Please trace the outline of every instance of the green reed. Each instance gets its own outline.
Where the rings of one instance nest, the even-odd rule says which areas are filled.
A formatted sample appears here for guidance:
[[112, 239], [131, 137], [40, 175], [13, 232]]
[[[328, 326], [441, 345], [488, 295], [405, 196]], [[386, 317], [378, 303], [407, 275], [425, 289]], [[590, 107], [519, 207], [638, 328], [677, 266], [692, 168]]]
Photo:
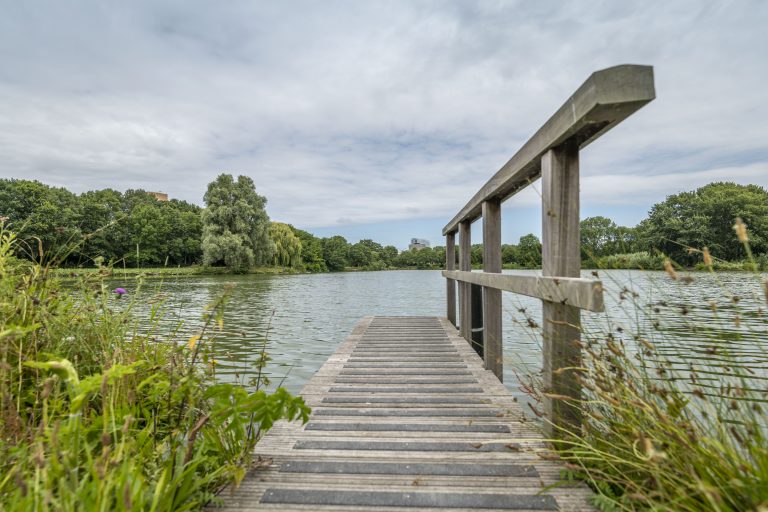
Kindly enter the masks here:
[[[567, 464], [566, 478], [583, 478], [596, 492], [595, 504], [602, 510], [707, 511], [768, 511], [768, 359], [765, 354], [768, 331], [765, 307], [768, 302], [768, 281], [758, 273], [744, 275], [744, 279], [755, 279], [754, 297], [744, 298], [726, 289], [720, 291], [728, 304], [691, 296], [686, 291], [693, 277], [678, 272], [669, 261], [664, 264], [673, 289], [672, 297], [648, 304], [648, 298], [627, 287], [619, 292], [618, 306], [634, 312], [634, 326], [624, 326], [609, 322], [603, 332], [582, 332], [582, 362], [579, 374], [584, 393], [579, 405], [585, 414], [581, 431], [560, 431], [565, 440], [555, 444], [556, 456]], [[679, 349], [686, 334], [698, 344], [688, 344], [690, 357], [687, 361], [667, 349], [674, 344]], [[699, 251], [714, 281], [718, 282], [711, 254], [705, 249]], [[733, 347], [750, 347], [754, 360], [745, 359]], [[528, 381], [526, 388], [540, 399], [543, 393]], [[742, 242], [748, 243], [745, 233], [738, 236]], [[752, 306], [741, 307], [748, 298]]]
[[171, 332], [161, 330], [162, 304], [154, 305], [148, 319], [138, 325], [132, 315], [134, 301], [114, 295], [105, 284], [108, 268], [62, 284], [50, 267], [13, 259], [14, 235], [0, 224], [0, 469], [0, 510], [198, 510], [225, 484], [240, 481], [251, 463], [251, 452], [257, 440], [279, 419], [307, 421], [309, 410], [301, 398], [294, 397], [281, 388], [268, 395], [256, 381], [255, 390], [228, 383], [216, 383], [212, 348], [217, 332], [222, 329], [226, 295], [207, 307], [195, 336], [182, 338], [179, 327]]

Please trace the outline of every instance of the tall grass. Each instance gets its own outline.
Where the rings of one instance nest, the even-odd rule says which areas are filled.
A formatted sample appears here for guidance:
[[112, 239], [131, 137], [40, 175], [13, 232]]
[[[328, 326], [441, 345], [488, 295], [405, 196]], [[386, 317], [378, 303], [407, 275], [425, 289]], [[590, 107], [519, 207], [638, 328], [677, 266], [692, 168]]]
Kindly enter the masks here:
[[[694, 277], [679, 272], [667, 261], [667, 277], [674, 292], [670, 298], [650, 303], [647, 296], [625, 287], [618, 298], [620, 304], [635, 312], [635, 325], [609, 324], [603, 332], [582, 332], [583, 362], [578, 374], [585, 393], [577, 405], [585, 412], [581, 431], [560, 431], [565, 440], [556, 444], [557, 457], [567, 463], [567, 477], [585, 479], [597, 493], [595, 504], [605, 511], [768, 511], [768, 360], [766, 356], [768, 325], [764, 309], [768, 301], [768, 281], [761, 274], [744, 275], [744, 279], [755, 279], [754, 297], [742, 297], [726, 289], [719, 292], [729, 300], [727, 304], [689, 295], [686, 288]], [[688, 344], [688, 358], [671, 348], [687, 335], [698, 342]], [[699, 251], [714, 282], [718, 282], [711, 257], [706, 249]], [[541, 400], [541, 390], [526, 386]], [[752, 307], [741, 307], [748, 300]]]
[[233, 383], [216, 383], [212, 344], [222, 327], [226, 295], [207, 307], [194, 337], [181, 339], [178, 332], [160, 332], [161, 305], [154, 305], [149, 318], [138, 326], [132, 315], [133, 303], [112, 293], [104, 280], [108, 269], [63, 284], [49, 267], [13, 259], [14, 235], [0, 223], [0, 460], [0, 510], [151, 510], [195, 510], [206, 504], [225, 483], [241, 481], [250, 463], [254, 444], [278, 419], [307, 420], [309, 410], [300, 398], [294, 397], [281, 388], [269, 396], [261, 387], [259, 378], [251, 390]]

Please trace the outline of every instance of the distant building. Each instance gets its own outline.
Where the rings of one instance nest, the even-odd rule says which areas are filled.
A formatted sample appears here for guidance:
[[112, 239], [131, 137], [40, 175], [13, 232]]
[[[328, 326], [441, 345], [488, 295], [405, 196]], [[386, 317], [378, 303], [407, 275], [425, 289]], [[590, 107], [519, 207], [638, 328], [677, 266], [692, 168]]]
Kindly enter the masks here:
[[409, 246], [409, 250], [418, 250], [430, 247], [430, 243], [428, 240], [424, 239], [412, 238]]
[[154, 192], [148, 191], [147, 194], [154, 196], [156, 200], [165, 202], [169, 201], [168, 194], [166, 193], [158, 192]]

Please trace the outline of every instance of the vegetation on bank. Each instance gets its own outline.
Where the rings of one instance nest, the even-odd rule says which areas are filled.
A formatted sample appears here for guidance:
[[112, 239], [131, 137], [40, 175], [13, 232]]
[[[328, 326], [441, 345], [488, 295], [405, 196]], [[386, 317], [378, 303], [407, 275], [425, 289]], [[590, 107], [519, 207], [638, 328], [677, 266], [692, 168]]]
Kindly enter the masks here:
[[[179, 200], [159, 201], [143, 190], [129, 190], [123, 193], [108, 189], [75, 195], [65, 189], [50, 187], [34, 181], [0, 179], [0, 215], [20, 235], [16, 255], [37, 262], [54, 258], [65, 267], [93, 267], [92, 262], [99, 257], [119, 268], [205, 267], [192, 272], [215, 273], [222, 267], [228, 272], [247, 272], [255, 266], [259, 274], [274, 266], [305, 272], [395, 269], [444, 269], [446, 248], [441, 246], [405, 252], [367, 238], [351, 244], [342, 236], [320, 238], [290, 225], [270, 221], [266, 211], [266, 198], [257, 194], [252, 179], [223, 174], [210, 183], [205, 195], [206, 209]], [[665, 256], [685, 267], [697, 266], [696, 254], [689, 254], [687, 247], [708, 247], [717, 270], [768, 269], [768, 193], [760, 186], [713, 183], [695, 191], [672, 195], [652, 207], [647, 218], [635, 227], [619, 226], [606, 217], [588, 217], [581, 222], [582, 268], [615, 268], [662, 269]], [[542, 244], [534, 234], [527, 234], [516, 243], [501, 246], [504, 268], [540, 268]], [[732, 220], [739, 215], [750, 228], [754, 258], [750, 261], [743, 247], [733, 244]], [[482, 265], [482, 245], [472, 245], [472, 266]]]
[[[268, 359], [265, 351], [253, 371], [249, 386], [217, 382], [212, 347], [223, 324], [224, 296], [208, 307], [194, 336], [181, 335], [181, 325], [172, 330], [159, 328], [163, 304], [155, 302], [150, 316], [139, 323], [132, 317], [133, 303], [121, 298], [120, 289], [108, 290], [103, 279], [109, 272], [104, 268], [66, 283], [66, 288], [51, 269], [12, 257], [16, 242], [0, 221], [0, 445], [0, 510], [143, 510], [162, 511], [199, 509], [225, 484], [241, 480], [250, 464], [253, 445], [278, 419], [307, 420], [309, 411], [302, 399], [294, 397], [281, 388], [269, 395], [264, 390], [261, 369]], [[146, 300], [139, 280], [135, 296]]]
[[[768, 372], [764, 334], [767, 328], [768, 278], [754, 273], [751, 290], [716, 289], [708, 298], [694, 299], [687, 288], [693, 277], [679, 272], [666, 260], [667, 278], [672, 290], [671, 297], [658, 294], [650, 305], [647, 294], [625, 287], [615, 299], [637, 321], [629, 326], [607, 319], [604, 330], [583, 330], [581, 339], [583, 359], [577, 373], [585, 394], [577, 404], [585, 414], [582, 431], [560, 430], [564, 440], [556, 444], [556, 458], [567, 463], [565, 477], [585, 480], [597, 493], [595, 503], [603, 511], [658, 511], [719, 512], [768, 511]], [[704, 249], [691, 251], [717, 284], [718, 280], [710, 253]], [[548, 395], [535, 378], [525, 386], [540, 401], [544, 396], [561, 401], [565, 397]], [[738, 218], [735, 227], [744, 252], [751, 253], [745, 224]]]

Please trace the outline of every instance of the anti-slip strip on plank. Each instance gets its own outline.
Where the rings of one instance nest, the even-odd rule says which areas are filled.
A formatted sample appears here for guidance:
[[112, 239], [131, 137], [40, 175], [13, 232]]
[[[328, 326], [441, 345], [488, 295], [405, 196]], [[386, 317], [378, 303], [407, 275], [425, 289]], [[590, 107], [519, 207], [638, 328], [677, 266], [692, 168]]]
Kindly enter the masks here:
[[451, 508], [477, 508], [511, 510], [558, 510], [557, 503], [552, 496], [497, 494], [486, 493], [482, 494], [450, 493], [419, 492], [366, 491], [318, 490], [288, 489], [268, 488], [262, 497], [261, 502], [267, 504], [300, 504], [322, 506], [362, 506], [385, 507], [406, 507], [423, 509], [436, 508], [440, 509]]
[[418, 368], [410, 371], [404, 370], [388, 369], [378, 370], [374, 369], [362, 370], [341, 370], [338, 375], [342, 377], [355, 375], [377, 377], [388, 377], [394, 375], [402, 376], [415, 375], [443, 375], [447, 377], [455, 377], [467, 375], [472, 375], [472, 372], [464, 370], [445, 371], [425, 369], [420, 369]]
[[463, 362], [462, 358], [458, 356], [433, 356], [429, 355], [419, 356], [405, 356], [388, 355], [379, 357], [369, 356], [352, 356], [347, 360], [352, 363], [359, 362], [389, 362], [393, 363], [412, 362]]
[[357, 393], [464, 393], [469, 394], [482, 393], [484, 390], [480, 387], [421, 387], [417, 388], [411, 387], [391, 387], [381, 386], [377, 387], [369, 386], [352, 386], [346, 387], [332, 386], [329, 391], [333, 393], [348, 393], [352, 392]]
[[303, 450], [347, 450], [370, 451], [410, 451], [435, 452], [520, 452], [520, 446], [515, 443], [502, 443], [439, 442], [405, 441], [392, 442], [388, 441], [367, 441], [347, 440], [343, 441], [327, 440], [298, 440], [292, 448]]
[[351, 403], [355, 404], [376, 403], [394, 403], [425, 404], [486, 404], [491, 401], [475, 398], [453, 397], [372, 397], [368, 396], [358, 397], [341, 396], [341, 397], [334, 396], [332, 397], [326, 397], [322, 399], [322, 403]]
[[425, 475], [440, 476], [480, 476], [503, 477], [538, 477], [539, 473], [533, 466], [520, 464], [477, 464], [455, 463], [448, 464], [442, 463], [411, 463], [395, 462], [389, 463], [375, 462], [323, 461], [292, 461], [281, 464], [279, 471], [293, 473], [365, 474], [382, 475], [404, 475], [421, 476]]
[[439, 417], [497, 417], [501, 415], [502, 411], [495, 409], [457, 409], [449, 408], [443, 409], [439, 408], [423, 409], [409, 408], [387, 409], [384, 408], [376, 409], [344, 408], [339, 407], [333, 408], [315, 409], [313, 413], [316, 417], [327, 416], [365, 416], [369, 417], [374, 416], [378, 417], [387, 416], [412, 417], [426, 417], [430, 416]]
[[466, 424], [436, 424], [414, 423], [335, 423], [314, 421], [310, 421], [305, 425], [305, 430], [348, 432], [353, 432], [357, 431], [366, 432], [439, 432], [462, 433], [510, 433], [511, 431], [507, 425], [499, 424], [468, 423]]
[[477, 380], [470, 378], [382, 378], [360, 378], [342, 377], [336, 379], [335, 383], [342, 384], [419, 384], [423, 385], [430, 384], [477, 384]]
[[456, 363], [428, 363], [420, 362], [416, 363], [412, 362], [404, 363], [393, 363], [373, 362], [365, 363], [353, 362], [344, 364], [343, 368], [348, 369], [371, 368], [454, 368], [460, 368], [464, 369], [468, 368], [467, 364], [462, 362]]
[[369, 348], [356, 348], [352, 353], [352, 355], [361, 354], [385, 354], [389, 355], [394, 354], [402, 354], [406, 355], [421, 354], [458, 354], [458, 350], [447, 348], [428, 348], [424, 349], [420, 348], [404, 349], [391, 350], [377, 347], [373, 347]]

